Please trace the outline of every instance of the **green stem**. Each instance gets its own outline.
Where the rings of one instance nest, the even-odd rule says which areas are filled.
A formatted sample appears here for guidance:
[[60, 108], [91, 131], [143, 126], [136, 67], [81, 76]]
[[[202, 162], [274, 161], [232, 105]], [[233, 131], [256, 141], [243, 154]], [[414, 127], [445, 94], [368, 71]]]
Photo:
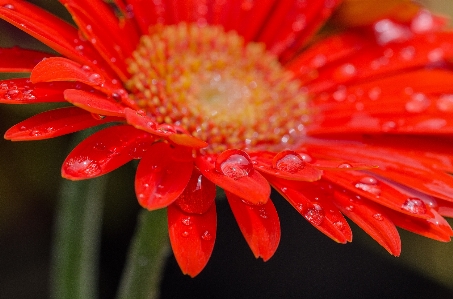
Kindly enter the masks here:
[[170, 248], [168, 239], [166, 209], [162, 209], [150, 212], [145, 210], [141, 211], [139, 218], [138, 228], [133, 239], [120, 286], [117, 298], [120, 299], [132, 298], [137, 299], [145, 299], [158, 298], [159, 294], [159, 287], [161, 276], [163, 272], [164, 263]]
[[[66, 180], [62, 183], [59, 203], [56, 220], [53, 244], [51, 278], [51, 298], [60, 299], [88, 299], [97, 297], [100, 238], [102, 219], [103, 200], [105, 196], [107, 182], [107, 178], [104, 176], [99, 178], [75, 182]], [[83, 139], [88, 133], [84, 132], [79, 134], [76, 141]]]

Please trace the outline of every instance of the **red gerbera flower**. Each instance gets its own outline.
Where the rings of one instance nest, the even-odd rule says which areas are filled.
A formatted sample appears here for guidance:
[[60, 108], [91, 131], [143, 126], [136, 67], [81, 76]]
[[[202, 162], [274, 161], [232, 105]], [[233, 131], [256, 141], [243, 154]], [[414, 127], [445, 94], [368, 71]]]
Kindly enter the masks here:
[[344, 243], [352, 240], [351, 230], [343, 215], [351, 219], [393, 255], [400, 255], [401, 246], [397, 226], [440, 241], [449, 241], [453, 231], [443, 217], [453, 215], [453, 159], [448, 145], [453, 132], [453, 74], [451, 66], [453, 55], [453, 32], [443, 30], [444, 20], [422, 9], [402, 18], [395, 15], [377, 16], [373, 23], [351, 29], [317, 32], [342, 1], [163, 1], [115, 0], [112, 5], [100, 0], [61, 0], [74, 19], [77, 28], [26, 1], [0, 1], [0, 17], [23, 30], [57, 51], [61, 56], [14, 47], [0, 50], [0, 72], [30, 72], [30, 78], [9, 79], [0, 82], [0, 102], [10, 104], [69, 102], [71, 106], [44, 112], [13, 126], [4, 136], [11, 140], [37, 140], [55, 137], [102, 124], [113, 123], [83, 141], [69, 155], [62, 166], [62, 176], [75, 181], [103, 175], [134, 159], [140, 159], [135, 180], [136, 195], [140, 204], [150, 210], [167, 207], [170, 240], [176, 258], [183, 272], [195, 276], [204, 268], [212, 252], [216, 236], [216, 186], [223, 188], [238, 225], [255, 256], [267, 260], [274, 254], [280, 239], [280, 225], [276, 209], [269, 198], [271, 186], [286, 198], [291, 205], [316, 228], [337, 242]]

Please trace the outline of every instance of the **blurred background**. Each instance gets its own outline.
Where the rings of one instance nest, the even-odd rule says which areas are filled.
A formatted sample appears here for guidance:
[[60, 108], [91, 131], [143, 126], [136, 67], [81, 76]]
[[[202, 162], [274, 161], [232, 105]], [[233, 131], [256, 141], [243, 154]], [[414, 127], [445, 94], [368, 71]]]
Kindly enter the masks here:
[[[283, 199], [273, 195], [282, 221], [282, 242], [276, 254], [269, 262], [256, 261], [244, 241], [226, 203], [221, 201], [218, 206], [218, 237], [212, 258], [205, 270], [195, 280], [182, 275], [173, 257], [169, 256], [162, 284], [162, 298], [215, 298], [278, 296], [289, 298], [453, 298], [453, 243], [441, 243], [401, 231], [403, 250], [400, 258], [394, 258], [353, 225], [354, 243], [345, 245], [338, 245], [320, 233], [300, 217]], [[16, 143], [0, 139], [0, 298], [49, 298], [49, 274], [52, 233], [59, 187], [63, 180], [60, 176], [60, 166], [70, 149], [71, 135], [45, 141]], [[133, 191], [134, 167], [129, 164], [109, 175], [109, 191], [104, 208], [102, 236], [100, 286], [102, 298], [113, 298], [117, 287], [130, 239], [133, 233], [139, 208]], [[14, 124], [36, 113], [49, 109], [53, 105], [33, 105], [16, 106], [0, 105], [0, 132], [4, 132]], [[52, 51], [5, 22], [0, 21], [0, 47], [9, 47], [19, 44], [23, 47]], [[30, 1], [70, 21], [70, 17], [60, 4], [53, 0]], [[442, 14], [453, 15], [453, 4], [451, 0], [427, 0], [423, 2]]]

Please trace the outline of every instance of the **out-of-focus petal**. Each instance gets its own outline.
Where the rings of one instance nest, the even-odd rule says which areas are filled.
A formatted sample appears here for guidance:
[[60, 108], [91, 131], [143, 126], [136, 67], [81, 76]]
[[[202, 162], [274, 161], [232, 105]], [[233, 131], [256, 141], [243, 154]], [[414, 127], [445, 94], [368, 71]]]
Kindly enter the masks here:
[[35, 65], [43, 59], [54, 55], [43, 52], [33, 50], [23, 49], [16, 47], [11, 48], [0, 48], [0, 72], [31, 72]]
[[190, 149], [179, 147], [175, 148], [164, 142], [158, 142], [151, 146], [147, 152], [143, 156], [137, 168], [135, 183], [135, 189], [139, 203], [145, 208], [149, 210], [153, 210], [166, 207], [172, 203], [182, 194], [188, 183], [191, 177], [193, 166], [193, 160]]
[[44, 112], [31, 117], [17, 124], [9, 129], [5, 134], [4, 138], [15, 141], [38, 140], [52, 138], [71, 133], [85, 129], [102, 124], [114, 121], [118, 121], [120, 119], [114, 117], [96, 118], [90, 113], [77, 107], [68, 107], [66, 108], [61, 108]]
[[264, 205], [252, 205], [244, 203], [243, 199], [228, 191], [226, 191], [227, 198], [232, 211], [243, 235], [256, 258], [260, 257], [265, 261], [269, 260], [275, 252], [278, 246], [280, 239], [280, 224], [277, 212], [271, 200], [268, 200]]
[[104, 59], [97, 53], [89, 42], [83, 40], [79, 37], [77, 29], [50, 13], [26, 1], [8, 0], [0, 0], [0, 17], [39, 40], [61, 54], [79, 63], [93, 67], [98, 67], [106, 72], [110, 72], [110, 68], [102, 63]]

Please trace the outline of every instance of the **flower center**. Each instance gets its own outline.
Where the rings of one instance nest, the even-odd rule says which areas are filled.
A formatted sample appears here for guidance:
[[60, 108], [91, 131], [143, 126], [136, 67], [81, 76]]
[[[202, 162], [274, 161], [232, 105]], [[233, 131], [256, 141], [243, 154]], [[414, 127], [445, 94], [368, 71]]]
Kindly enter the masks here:
[[281, 66], [276, 57], [266, 52], [263, 44], [255, 43], [245, 44], [243, 38], [234, 32], [226, 32], [219, 26], [200, 27], [194, 24], [181, 24], [169, 26], [157, 25], [150, 28], [150, 34], [143, 37], [129, 64], [130, 78], [126, 85], [136, 103], [159, 123], [166, 123], [181, 126], [191, 134], [209, 143], [209, 151], [219, 152], [231, 147], [243, 149], [268, 149], [273, 146], [288, 147], [299, 140], [308, 118], [306, 110], [306, 96], [298, 81], [291, 79], [292, 75]]

